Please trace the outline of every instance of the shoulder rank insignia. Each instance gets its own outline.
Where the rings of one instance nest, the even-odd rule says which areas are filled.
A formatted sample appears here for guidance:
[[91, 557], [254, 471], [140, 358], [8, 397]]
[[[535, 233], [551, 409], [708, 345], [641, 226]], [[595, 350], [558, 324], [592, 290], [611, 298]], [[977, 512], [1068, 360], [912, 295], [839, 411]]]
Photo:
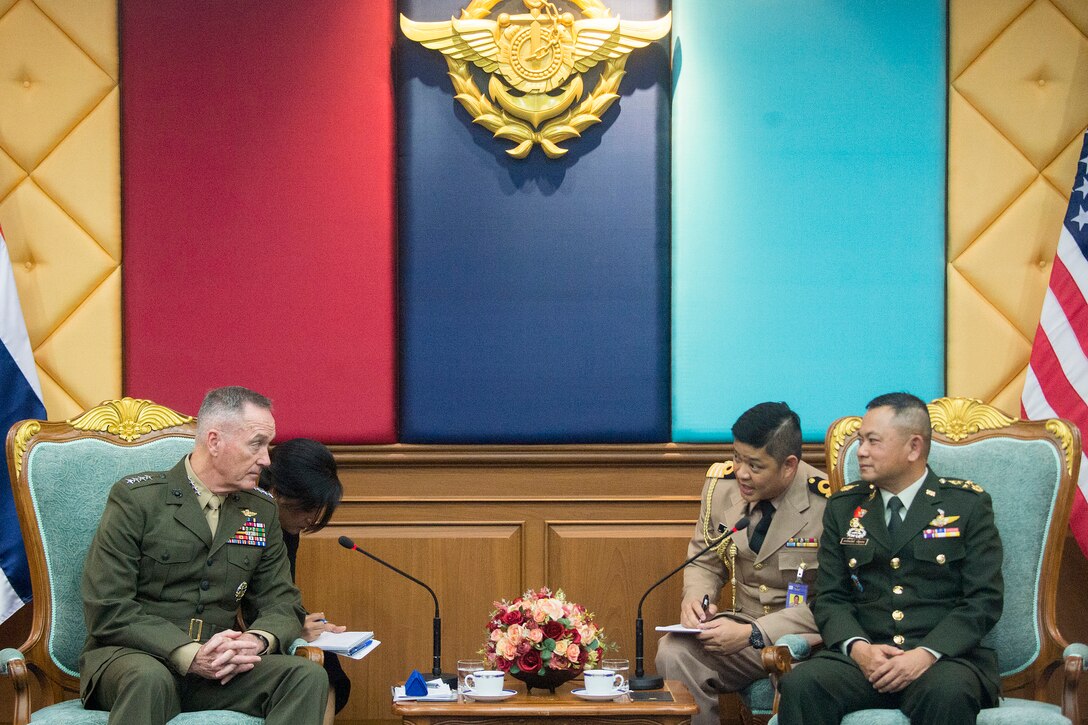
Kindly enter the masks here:
[[808, 478], [808, 488], [814, 493], [829, 498], [832, 493], [829, 480], [813, 476]]
[[733, 461], [713, 463], [706, 472], [706, 478], [725, 478], [733, 476], [735, 465]]
[[155, 472], [153, 473], [144, 473], [128, 477], [123, 480], [130, 486], [155, 481], [165, 480], [165, 474], [161, 472]]
[[847, 484], [840, 488], [840, 492], [847, 492], [852, 490], [858, 488], [858, 484]]
[[250, 490], [253, 492], [262, 495], [270, 500], [274, 500], [274, 495], [262, 488], [258, 487]]
[[981, 493], [984, 489], [980, 486], [972, 481], [963, 479], [943, 478], [939, 478], [939, 483], [943, 485], [950, 486], [965, 490], [969, 490], [976, 493]]

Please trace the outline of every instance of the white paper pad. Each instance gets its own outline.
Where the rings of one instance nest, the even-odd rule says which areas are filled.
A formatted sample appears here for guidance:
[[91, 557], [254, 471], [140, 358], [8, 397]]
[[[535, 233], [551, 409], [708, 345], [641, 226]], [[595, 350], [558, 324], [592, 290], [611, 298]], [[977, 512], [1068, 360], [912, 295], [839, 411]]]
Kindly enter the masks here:
[[360, 660], [368, 655], [382, 643], [379, 640], [373, 639], [365, 647], [354, 654], [350, 655], [343, 655], [355, 660]]
[[703, 631], [702, 629], [686, 627], [681, 624], [673, 624], [675, 625], [659, 626], [655, 627], [655, 631], [682, 634], [697, 634]]
[[307, 645], [344, 655], [350, 655], [352, 650], [372, 639], [375, 633], [364, 631], [346, 631], [340, 633], [324, 632], [312, 642]]
[[392, 688], [393, 702], [414, 701], [424, 702], [429, 701], [456, 701], [457, 697], [457, 692], [441, 681], [441, 679], [434, 679], [427, 682], [428, 692], [427, 696], [415, 697], [406, 695], [404, 686], [395, 686]]

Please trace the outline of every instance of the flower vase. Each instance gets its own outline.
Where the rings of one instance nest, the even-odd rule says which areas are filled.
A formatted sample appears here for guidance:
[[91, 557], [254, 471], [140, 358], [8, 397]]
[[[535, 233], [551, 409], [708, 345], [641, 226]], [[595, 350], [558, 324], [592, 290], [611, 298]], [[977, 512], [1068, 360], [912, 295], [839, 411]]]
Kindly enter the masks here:
[[509, 674], [525, 683], [527, 693], [531, 693], [532, 688], [546, 689], [554, 694], [557, 687], [558, 687], [580, 674], [580, 670], [571, 669], [559, 670], [545, 668], [537, 671], [529, 673], [522, 671]]

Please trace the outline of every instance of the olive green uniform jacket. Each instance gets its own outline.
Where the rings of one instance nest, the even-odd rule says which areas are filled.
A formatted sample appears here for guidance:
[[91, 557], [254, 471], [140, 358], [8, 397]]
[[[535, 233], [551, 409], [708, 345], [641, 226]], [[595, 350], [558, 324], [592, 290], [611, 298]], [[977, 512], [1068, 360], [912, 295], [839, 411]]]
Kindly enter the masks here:
[[[298, 589], [293, 585], [274, 500], [265, 492], [255, 489], [225, 496], [214, 541], [182, 460], [169, 471], [138, 474], [119, 481], [111, 489], [99, 527], [88, 552], [83, 571], [82, 590], [87, 637], [80, 663], [81, 695], [86, 703], [105, 667], [130, 647], [154, 656], [170, 667], [169, 655], [175, 649], [190, 642], [190, 619], [204, 621], [203, 641], [214, 631], [233, 628], [241, 600], [258, 615], [249, 627], [274, 634], [282, 655], [299, 634], [305, 614]], [[263, 525], [265, 545], [229, 543], [244, 527], [251, 533]]]
[[905, 650], [923, 646], [974, 669], [991, 698], [997, 697], [999, 682], [996, 653], [981, 642], [1001, 616], [1003, 602], [1002, 545], [995, 525], [990, 496], [971, 481], [939, 478], [931, 470], [913, 501], [896, 540], [892, 541], [885, 522], [885, 510], [880, 492], [871, 484], [860, 482], [845, 487], [828, 500], [824, 520], [824, 536], [819, 551], [818, 597], [814, 604], [815, 618], [828, 649], [824, 655], [843, 657], [840, 646], [856, 636], [877, 644], [890, 644]]

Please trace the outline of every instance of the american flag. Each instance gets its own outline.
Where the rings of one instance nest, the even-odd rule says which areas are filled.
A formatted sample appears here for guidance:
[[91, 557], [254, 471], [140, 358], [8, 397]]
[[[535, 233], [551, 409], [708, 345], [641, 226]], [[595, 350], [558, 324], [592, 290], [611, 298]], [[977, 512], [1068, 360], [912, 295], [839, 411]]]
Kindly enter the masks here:
[[[1024, 418], [1037, 419], [1063, 417], [1075, 423], [1081, 431], [1082, 440], [1088, 440], [1088, 133], [1086, 133], [1067, 211], [1060, 234], [1057, 251], [1034, 342], [1022, 399], [1021, 411]], [[1071, 529], [1082, 551], [1088, 556], [1088, 464], [1082, 452], [1080, 476], [1070, 519]]]

